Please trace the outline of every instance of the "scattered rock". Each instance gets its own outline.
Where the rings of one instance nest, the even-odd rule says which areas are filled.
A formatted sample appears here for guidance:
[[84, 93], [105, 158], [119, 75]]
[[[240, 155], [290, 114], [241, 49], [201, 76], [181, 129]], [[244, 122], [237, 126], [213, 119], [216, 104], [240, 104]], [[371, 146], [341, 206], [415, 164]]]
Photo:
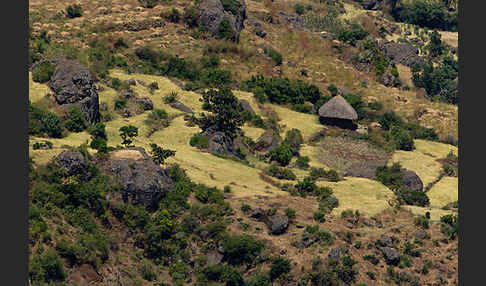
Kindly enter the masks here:
[[338, 247], [331, 249], [329, 253], [328, 254], [328, 258], [339, 260], [340, 256], [340, 248]]
[[394, 248], [388, 247], [383, 247], [382, 246], [381, 251], [385, 260], [388, 265], [398, 265], [398, 264], [400, 260], [400, 256], [398, 250]]
[[387, 56], [391, 59], [393, 63], [397, 64], [401, 64], [409, 67], [416, 63], [423, 65], [424, 61], [418, 54], [419, 52], [417, 48], [408, 43], [402, 42], [398, 43], [391, 41], [387, 42], [379, 43], [378, 46], [384, 53]]
[[394, 246], [393, 241], [391, 237], [387, 235], [381, 235], [377, 243], [379, 246], [393, 248]]
[[247, 100], [243, 99], [240, 99], [239, 102], [240, 105], [242, 106], [243, 110], [248, 112], [252, 114], [255, 114], [255, 112]]
[[265, 152], [267, 152], [278, 146], [281, 140], [280, 136], [277, 134], [275, 134], [273, 130], [266, 130], [257, 140], [255, 146], [255, 150]]
[[414, 234], [414, 236], [418, 239], [424, 240], [425, 239], [430, 237], [428, 233], [424, 230], [422, 229], [417, 230]]
[[251, 214], [251, 217], [256, 219], [260, 219], [264, 217], [265, 213], [262, 208], [256, 208], [256, 210], [255, 208]]
[[223, 254], [219, 253], [219, 251], [213, 251], [215, 250], [208, 252], [206, 256], [207, 264], [205, 265], [210, 266], [212, 266], [221, 263], [221, 262], [223, 258]]
[[151, 99], [147, 97], [143, 97], [141, 98], [137, 98], [135, 99], [136, 103], [140, 105], [145, 111], [148, 110], [153, 110], [153, 103]]

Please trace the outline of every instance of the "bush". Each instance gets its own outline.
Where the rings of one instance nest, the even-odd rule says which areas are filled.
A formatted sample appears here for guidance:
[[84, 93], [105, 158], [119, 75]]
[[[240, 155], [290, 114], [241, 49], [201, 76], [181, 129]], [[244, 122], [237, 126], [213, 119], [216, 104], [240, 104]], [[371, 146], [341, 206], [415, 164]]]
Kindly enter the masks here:
[[456, 215], [449, 215], [451, 214], [443, 216], [440, 218], [441, 222], [441, 232], [447, 236], [448, 238], [452, 240], [456, 238], [458, 234], [459, 227], [459, 223], [458, 219]]
[[364, 39], [365, 37], [369, 35], [369, 32], [365, 30], [358, 24], [352, 24], [350, 28], [351, 29], [341, 28], [339, 31], [337, 35], [338, 39], [339, 40], [343, 42], [351, 44], [353, 46], [355, 46], [357, 41]]
[[300, 3], [296, 3], [294, 6], [295, 12], [299, 15], [300, 15], [304, 14], [305, 10], [306, 10], [304, 5]]
[[278, 162], [281, 166], [287, 166], [290, 162], [293, 156], [293, 152], [291, 147], [289, 144], [283, 143], [277, 147], [273, 149], [269, 152], [270, 162], [274, 161]]
[[275, 165], [272, 165], [265, 169], [265, 173], [266, 173], [271, 176], [275, 177], [279, 179], [291, 180], [295, 180], [296, 179], [296, 175], [289, 169], [279, 167]]
[[119, 127], [121, 128], [119, 130], [120, 134], [121, 139], [122, 137], [122, 142], [121, 144], [126, 146], [126, 147], [130, 146], [133, 141], [133, 138], [137, 136], [138, 136], [138, 128], [134, 126], [130, 125], [126, 126]]
[[438, 29], [452, 31], [457, 31], [458, 23], [457, 12], [448, 12], [447, 8], [444, 4], [444, 1], [432, 1], [414, 0], [416, 1], [402, 2], [392, 10], [392, 14], [396, 21], [399, 21], [424, 27], [431, 29]]
[[164, 163], [165, 159], [167, 159], [169, 157], [174, 156], [176, 152], [172, 150], [167, 149], [163, 149], [163, 148], [154, 143], [151, 143], [150, 145], [152, 150], [151, 153], [152, 159], [155, 164], [159, 165]]
[[200, 135], [196, 134], [197, 135], [192, 136], [190, 140], [190, 145], [194, 147], [196, 147], [200, 149], [207, 149], [209, 146], [209, 139], [208, 137], [204, 135]]
[[309, 168], [309, 164], [310, 160], [308, 156], [301, 156], [297, 158], [296, 163], [297, 167], [302, 169], [306, 169]]
[[177, 9], [173, 8], [167, 13], [166, 17], [169, 21], [173, 23], [177, 23], [179, 22], [181, 17], [179, 11]]
[[290, 262], [291, 261], [284, 257], [277, 257], [277, 258], [273, 260], [272, 264], [270, 267], [270, 273], [269, 271], [270, 280], [273, 281], [278, 278], [284, 274], [289, 273], [291, 269]]
[[285, 211], [285, 213], [290, 220], [294, 219], [296, 216], [296, 212], [295, 210], [290, 208], [286, 208]]
[[92, 137], [92, 138], [107, 139], [107, 137], [105, 129], [105, 124], [101, 122], [97, 122], [89, 127], [88, 132]]
[[280, 66], [282, 63], [282, 55], [278, 52], [275, 50], [271, 48], [265, 47], [264, 49], [264, 53], [268, 55], [274, 62], [276, 66]]
[[251, 264], [254, 260], [260, 253], [264, 246], [262, 242], [255, 240], [250, 236], [246, 235], [240, 236], [230, 236], [225, 240], [224, 245], [225, 252], [224, 257], [229, 263], [235, 265], [239, 265], [245, 263]]
[[52, 249], [50, 249], [45, 252], [41, 254], [34, 254], [29, 264], [29, 275], [30, 279], [34, 282], [46, 282], [46, 283], [58, 281], [62, 281], [66, 279], [67, 275], [65, 271], [63, 262], [56, 251]]
[[67, 17], [73, 19], [71, 18], [81, 17], [83, 12], [81, 6], [77, 4], [73, 4], [75, 5], [70, 5], [66, 7], [65, 12], [66, 10], [66, 15]]
[[126, 98], [122, 97], [123, 98], [117, 98], [115, 101], [114, 105], [114, 109], [117, 110], [121, 109], [125, 107], [128, 101]]
[[177, 92], [175, 91], [171, 91], [168, 95], [164, 96], [163, 101], [167, 104], [173, 103], [177, 101], [179, 97]]
[[47, 133], [49, 137], [56, 138], [61, 138], [62, 136], [62, 131], [61, 120], [54, 113], [48, 112], [42, 121], [43, 126], [42, 127], [42, 131], [46, 132]]
[[195, 7], [191, 5], [192, 6], [186, 6], [184, 9], [183, 15], [183, 19], [184, 23], [188, 25], [190, 29], [191, 28], [196, 27], [198, 24], [199, 12]]
[[158, 4], [159, 0], [138, 0], [139, 2], [142, 6], [142, 7], [147, 8], [152, 8], [156, 6]]
[[79, 107], [74, 107], [69, 110], [68, 115], [68, 119], [65, 123], [65, 125], [66, 129], [72, 132], [79, 132], [83, 131], [88, 127], [88, 123], [85, 118], [84, 114], [81, 111]]
[[245, 285], [244, 280], [240, 272], [235, 268], [231, 266], [227, 265], [218, 264], [212, 266], [206, 267], [202, 272], [207, 280], [212, 281], [226, 282], [225, 285], [230, 286], [241, 286]]
[[292, 105], [291, 109], [295, 111], [308, 114], [312, 114], [313, 112], [313, 106], [308, 104], [295, 104], [293, 105]]
[[43, 61], [36, 65], [36, 66], [32, 72], [32, 79], [34, 82], [43, 83], [48, 82], [53, 74], [55, 69], [55, 66], [49, 61]]
[[231, 40], [235, 39], [236, 34], [227, 18], [224, 18], [220, 23], [218, 29], [218, 33], [216, 38], [221, 39]]
[[393, 163], [393, 165], [389, 167], [387, 166], [383, 166], [377, 167], [376, 172], [376, 176], [377, 180], [384, 184], [386, 186], [393, 190], [398, 190], [403, 186], [402, 179], [401, 167], [400, 163]]
[[52, 149], [53, 144], [51, 143], [53, 142], [48, 141], [45, 141], [41, 142], [35, 142], [33, 145], [33, 150], [37, 150], [42, 148], [51, 149]]

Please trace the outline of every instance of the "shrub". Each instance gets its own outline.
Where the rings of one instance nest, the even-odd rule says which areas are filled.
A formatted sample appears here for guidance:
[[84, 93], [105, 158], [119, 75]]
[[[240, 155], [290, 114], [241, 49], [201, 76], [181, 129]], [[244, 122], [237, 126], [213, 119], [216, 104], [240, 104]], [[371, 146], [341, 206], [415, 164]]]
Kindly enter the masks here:
[[291, 109], [295, 111], [308, 114], [312, 114], [313, 110], [313, 106], [308, 104], [295, 104], [293, 105], [292, 105]]
[[84, 130], [88, 127], [88, 123], [85, 118], [84, 114], [81, 111], [79, 107], [74, 107], [69, 110], [68, 115], [68, 119], [65, 123], [65, 125], [66, 129], [72, 132], [80, 132]]
[[29, 264], [29, 276], [33, 281], [38, 282], [46, 282], [46, 283], [65, 280], [67, 276], [65, 271], [63, 262], [56, 251], [52, 249], [50, 249], [45, 252], [41, 254], [34, 254]]
[[441, 222], [441, 232], [447, 236], [448, 238], [452, 240], [456, 238], [458, 234], [459, 226], [459, 222], [457, 217], [458, 216], [449, 214], [450, 215], [441, 216], [440, 220]]
[[268, 55], [274, 62], [276, 66], [280, 66], [282, 63], [282, 55], [278, 52], [275, 50], [271, 48], [265, 47], [264, 49], [264, 53]]
[[172, 150], [167, 149], [163, 149], [163, 148], [154, 143], [151, 143], [150, 145], [152, 150], [151, 153], [153, 162], [158, 165], [163, 164], [165, 160], [166, 159], [171, 156], [174, 156], [176, 152]]
[[241, 5], [239, 1], [235, 0], [221, 0], [221, 2], [223, 6], [224, 10], [228, 11], [235, 15], [236, 15], [238, 11], [237, 11], [240, 7]]
[[158, 84], [155, 80], [154, 82], [150, 83], [148, 87], [151, 93], [153, 94], [155, 90], [158, 90], [159, 88]]
[[179, 11], [177, 9], [173, 8], [167, 14], [166, 18], [171, 22], [173, 23], [177, 23], [179, 22], [181, 17]]
[[318, 212], [314, 212], [313, 217], [314, 220], [320, 223], [326, 222], [325, 221], [325, 213], [317, 211]]
[[44, 83], [49, 81], [53, 73], [54, 73], [55, 67], [50, 61], [43, 61], [36, 65], [36, 66], [32, 72], [32, 81], [40, 83]]
[[300, 3], [296, 3], [294, 6], [295, 12], [299, 15], [305, 14], [304, 13], [306, 9], [304, 5]]
[[125, 107], [128, 101], [126, 98], [122, 97], [121, 98], [117, 98], [115, 101], [114, 105], [114, 109], [117, 110], [121, 109]]
[[99, 138], [95, 138], [91, 140], [90, 146], [91, 148], [97, 150], [102, 153], [106, 153], [108, 152], [108, 148], [106, 139]]
[[224, 18], [220, 23], [218, 29], [218, 33], [216, 38], [221, 39], [231, 40], [235, 38], [235, 32], [231, 26], [231, 25], [228, 19], [226, 18]]
[[157, 279], [157, 275], [153, 269], [152, 265], [147, 261], [144, 261], [141, 266], [140, 269], [141, 274], [142, 278], [148, 281], [153, 281]]
[[192, 6], [186, 6], [183, 11], [183, 20], [189, 27], [190, 28], [196, 27], [198, 24], [199, 12], [195, 7], [191, 5]]
[[411, 150], [415, 149], [413, 138], [408, 131], [398, 126], [392, 126], [390, 130], [390, 133], [393, 138], [393, 140], [395, 143], [396, 149], [408, 151], [413, 151]]
[[265, 173], [266, 173], [271, 176], [275, 177], [279, 179], [291, 180], [295, 180], [296, 179], [296, 175], [289, 169], [282, 168], [275, 165], [272, 165], [265, 169]]
[[33, 149], [36, 150], [43, 148], [52, 149], [53, 144], [51, 143], [53, 142], [48, 141], [44, 141], [42, 142], [35, 142], [33, 145]]
[[269, 271], [270, 280], [273, 281], [278, 278], [284, 274], [289, 273], [291, 269], [290, 262], [291, 261], [284, 257], [277, 257], [277, 258], [273, 260], [272, 264], [270, 267], [270, 273]]
[[177, 92], [175, 91], [171, 91], [168, 95], [164, 96], [163, 101], [167, 104], [173, 103], [177, 101], [179, 97]]
[[73, 19], [71, 18], [81, 17], [83, 12], [81, 6], [77, 4], [73, 4], [75, 5], [70, 5], [66, 7], [66, 15], [67, 17]]
[[245, 285], [244, 280], [240, 272], [235, 268], [231, 266], [227, 265], [219, 264], [207, 267], [202, 271], [204, 275], [207, 280], [212, 281], [226, 282], [225, 285], [232, 286], [241, 286]]
[[97, 122], [89, 127], [88, 132], [92, 137], [92, 138], [107, 139], [107, 137], [105, 129], [105, 124], [101, 122]]
[[364, 39], [365, 37], [369, 35], [369, 32], [365, 30], [358, 24], [352, 24], [350, 28], [351, 29], [341, 28], [339, 31], [337, 35], [338, 39], [339, 40], [343, 42], [351, 44], [353, 46], [355, 46], [357, 41]]
[[397, 194], [397, 198], [405, 203], [409, 205], [415, 205], [424, 207], [429, 205], [429, 199], [426, 193], [422, 191], [413, 191], [405, 187], [402, 187]]
[[259, 255], [264, 246], [262, 242], [255, 240], [250, 236], [246, 235], [240, 236], [229, 236], [226, 240], [224, 244], [225, 253], [224, 256], [228, 263], [235, 265], [246, 263], [251, 264], [255, 258]]
[[376, 172], [376, 176], [377, 180], [384, 184], [386, 186], [393, 190], [397, 190], [401, 188], [402, 186], [402, 178], [401, 167], [400, 163], [394, 163], [393, 165], [389, 167], [387, 166], [383, 166], [377, 167]]
[[406, 22], [407, 23], [417, 25], [421, 27], [426, 27], [432, 29], [437, 29], [453, 31], [457, 31], [458, 21], [457, 12], [448, 12], [447, 8], [444, 4], [444, 1], [413, 1], [401, 3], [392, 10], [392, 14], [396, 21]]
[[286, 137], [284, 141], [284, 143], [287, 143], [293, 150], [295, 155], [296, 153], [297, 155], [299, 148], [300, 150], [300, 145], [304, 143], [303, 137], [300, 131], [300, 130], [293, 128], [292, 129], [287, 131], [286, 133]]
[[121, 144], [126, 146], [126, 147], [130, 146], [133, 141], [133, 138], [137, 136], [138, 136], [138, 128], [132, 125], [130, 125], [126, 126], [120, 127], [119, 131], [120, 133], [120, 137], [122, 138], [122, 142]]
[[209, 139], [208, 137], [204, 135], [200, 135], [196, 134], [197, 135], [192, 136], [190, 140], [190, 145], [194, 147], [196, 147], [200, 149], [207, 149], [209, 146]]
[[154, 130], [158, 130], [163, 128], [169, 126], [170, 122], [167, 112], [163, 109], [159, 109], [157, 108], [150, 112], [149, 114], [144, 122], [146, 124]]
[[296, 161], [296, 164], [298, 168], [305, 169], [309, 168], [309, 164], [310, 160], [308, 156], [299, 156]]
[[54, 113], [48, 112], [42, 121], [43, 125], [42, 130], [43, 131], [47, 133], [49, 137], [56, 138], [61, 138], [62, 136], [62, 131], [61, 120]]
[[275, 161], [279, 163], [279, 164], [283, 166], [287, 166], [290, 162], [293, 156], [293, 152], [291, 147], [289, 144], [283, 143], [277, 147], [273, 149], [269, 152], [270, 161]]
[[152, 8], [156, 6], [158, 4], [159, 0], [138, 0], [139, 2], [142, 6], [142, 7], [147, 8]]
[[289, 219], [294, 219], [296, 216], [296, 212], [295, 210], [290, 208], [286, 208], [285, 211], [285, 213]]

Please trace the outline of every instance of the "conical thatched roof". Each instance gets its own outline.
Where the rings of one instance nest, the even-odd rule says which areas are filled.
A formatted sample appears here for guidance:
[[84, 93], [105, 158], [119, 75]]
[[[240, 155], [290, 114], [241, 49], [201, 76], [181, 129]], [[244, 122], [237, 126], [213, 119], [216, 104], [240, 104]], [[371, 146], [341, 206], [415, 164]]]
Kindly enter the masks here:
[[319, 114], [321, 117], [334, 118], [353, 120], [357, 120], [358, 116], [356, 112], [352, 106], [341, 96], [337, 95], [330, 100], [322, 106], [321, 106], [319, 110]]

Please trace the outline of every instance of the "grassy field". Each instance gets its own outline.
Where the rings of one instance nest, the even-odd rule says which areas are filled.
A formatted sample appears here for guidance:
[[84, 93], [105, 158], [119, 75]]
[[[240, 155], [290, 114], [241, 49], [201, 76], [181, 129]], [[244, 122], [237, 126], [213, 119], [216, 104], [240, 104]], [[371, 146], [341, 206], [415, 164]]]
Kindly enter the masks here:
[[440, 208], [450, 203], [458, 200], [458, 178], [454, 177], [443, 177], [440, 181], [435, 184], [427, 193], [430, 200], [431, 207]]
[[344, 210], [350, 209], [355, 210], [359, 210], [360, 213], [368, 215], [374, 215], [391, 206], [387, 202], [394, 197], [393, 192], [379, 182], [364, 178], [345, 177], [345, 180], [337, 182], [318, 181], [317, 184], [321, 186], [328, 186], [333, 189], [333, 193], [339, 200], [339, 206], [333, 210], [333, 215], [339, 215]]

